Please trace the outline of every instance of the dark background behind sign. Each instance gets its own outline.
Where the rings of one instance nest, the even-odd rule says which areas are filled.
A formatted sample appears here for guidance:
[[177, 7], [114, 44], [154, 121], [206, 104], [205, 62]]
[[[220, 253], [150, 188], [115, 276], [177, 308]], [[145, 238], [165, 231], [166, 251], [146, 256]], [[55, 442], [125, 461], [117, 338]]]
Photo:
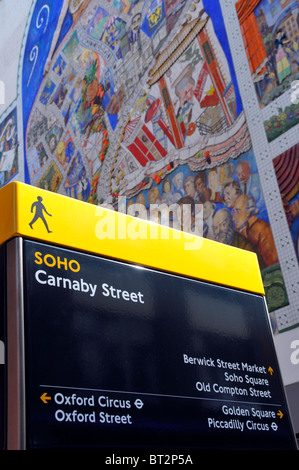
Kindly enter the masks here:
[[[0, 339], [6, 346], [6, 282], [5, 265], [6, 257], [5, 255], [6, 251], [5, 245], [0, 247]], [[1, 356], [0, 358], [0, 449], [4, 449], [6, 444], [5, 432], [6, 422], [6, 369], [5, 364], [1, 364]]]
[[[263, 297], [234, 290], [80, 253], [31, 242], [24, 241], [27, 416], [27, 434], [28, 448], [67, 447], [140, 446], [214, 448], [294, 448], [294, 440], [275, 354], [269, 323]], [[273, 368], [275, 373], [269, 380], [272, 398], [233, 397], [196, 390], [196, 383], [245, 386], [224, 382], [224, 369], [204, 366], [200, 367], [184, 363], [183, 354], [193, 357], [219, 358], [224, 361], [249, 363]], [[223, 420], [238, 417], [222, 415], [221, 408], [224, 403], [247, 408], [258, 402], [258, 408], [277, 410], [277, 403], [285, 416], [275, 432], [241, 431], [234, 429], [212, 429], [207, 426], [208, 417]], [[102, 396], [130, 401], [131, 409], [123, 409], [58, 405], [54, 400], [55, 393], [70, 395], [75, 393], [81, 397]], [[39, 268], [51, 275], [79, 279], [98, 286], [95, 298], [86, 293], [38, 284], [34, 275]], [[34, 264], [35, 251], [78, 261], [81, 267], [80, 273]], [[112, 299], [101, 294], [103, 282], [124, 290], [143, 293], [144, 304]], [[57, 410], [69, 413], [75, 409], [80, 413], [90, 413], [95, 410], [97, 423], [59, 422], [54, 418]], [[117, 424], [99, 423], [98, 416], [101, 411], [121, 415], [131, 414], [132, 424]], [[41, 401], [40, 396], [45, 392], [52, 398], [46, 404]], [[143, 408], [138, 410], [134, 404], [136, 399], [143, 400]]]

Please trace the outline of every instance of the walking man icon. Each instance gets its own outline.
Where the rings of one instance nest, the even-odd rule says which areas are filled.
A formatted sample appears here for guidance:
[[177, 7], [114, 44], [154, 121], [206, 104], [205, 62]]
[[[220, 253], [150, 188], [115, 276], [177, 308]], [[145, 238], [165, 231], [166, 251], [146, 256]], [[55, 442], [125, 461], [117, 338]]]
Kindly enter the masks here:
[[48, 225], [45, 219], [43, 212], [45, 212], [48, 216], [52, 217], [52, 215], [48, 213], [48, 212], [45, 207], [42, 203], [43, 198], [40, 196], [38, 196], [36, 201], [32, 204], [31, 211], [32, 213], [35, 207], [35, 213], [34, 217], [30, 223], [29, 224], [31, 229], [33, 228], [32, 225], [40, 218], [44, 224], [48, 232], [48, 233], [52, 233], [49, 229]]

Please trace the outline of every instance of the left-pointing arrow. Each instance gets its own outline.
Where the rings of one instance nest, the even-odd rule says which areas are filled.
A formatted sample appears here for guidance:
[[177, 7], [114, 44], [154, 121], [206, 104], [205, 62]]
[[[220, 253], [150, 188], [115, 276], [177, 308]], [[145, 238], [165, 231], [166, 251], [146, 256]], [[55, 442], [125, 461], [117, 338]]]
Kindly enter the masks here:
[[51, 397], [47, 396], [47, 395], [46, 391], [40, 398], [43, 402], [43, 403], [47, 404], [48, 401], [51, 400]]

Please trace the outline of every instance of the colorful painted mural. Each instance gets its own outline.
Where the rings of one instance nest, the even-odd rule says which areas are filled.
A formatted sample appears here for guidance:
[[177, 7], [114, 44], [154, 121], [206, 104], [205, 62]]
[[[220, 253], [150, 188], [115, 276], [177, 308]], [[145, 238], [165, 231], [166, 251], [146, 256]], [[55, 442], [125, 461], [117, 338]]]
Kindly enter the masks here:
[[299, 144], [298, 144], [279, 155], [273, 160], [273, 163], [278, 183], [286, 217], [292, 238], [295, 250], [298, 259], [299, 261]]
[[[203, 205], [203, 236], [214, 240], [256, 252], [259, 260], [270, 312], [286, 306], [288, 301], [261, 185], [220, 7], [219, 0], [197, 0], [192, 3], [182, 0], [36, 0], [32, 7], [22, 62], [22, 116], [24, 143], [25, 182], [46, 189], [97, 205], [112, 204], [117, 211], [119, 198], [125, 198], [128, 213], [138, 216], [134, 209], [136, 202], [147, 208], [153, 203], [177, 204], [186, 203]], [[174, 223], [170, 220], [156, 219], [161, 223]]]
[[249, 65], [261, 109], [266, 106], [287, 90], [290, 90], [292, 82], [299, 78], [299, 3], [295, 0], [239, 0], [236, 4], [237, 11]]
[[277, 114], [272, 115], [269, 119], [264, 122], [264, 126], [267, 138], [269, 142], [271, 142], [284, 133], [295, 126], [299, 123], [299, 102], [290, 103], [290, 104], [284, 108], [278, 108]]
[[18, 153], [19, 143], [18, 138], [17, 119], [16, 108], [8, 114], [8, 115], [0, 124], [0, 187], [8, 183], [10, 180], [18, 175], [19, 168]]
[[[218, 17], [210, 2], [198, 2], [191, 8], [186, 7], [185, 2], [153, 1], [124, 2], [105, 2], [90, 0], [78, 2], [45, 2], [38, 0], [31, 21], [23, 64], [23, 93], [26, 175], [28, 184], [47, 185], [65, 194], [95, 203], [114, 202], [120, 194], [130, 198], [138, 193], [141, 185], [148, 187], [187, 162], [192, 171], [204, 169], [210, 162], [214, 165], [237, 157], [251, 146], [237, 86], [224, 28], [219, 19], [219, 6], [217, 1]], [[53, 37], [52, 44], [42, 44], [46, 30]], [[219, 30], [215, 33], [212, 16], [216, 17]]]
[[[252, 149], [238, 157], [210, 167], [202, 171], [193, 171], [188, 164], [180, 166], [164, 178], [162, 183], [156, 182], [151, 185], [149, 189], [142, 189], [137, 196], [129, 200], [127, 212], [131, 215], [144, 217], [146, 213], [148, 219], [171, 226], [177, 227], [174, 222], [174, 215], [170, 209], [168, 219], [163, 211], [163, 204], [167, 204], [171, 210], [174, 204], [184, 203], [192, 205], [203, 204], [203, 236], [207, 238], [239, 248], [255, 252], [258, 258], [264, 283], [268, 306], [270, 312], [285, 306], [289, 303], [275, 244], [268, 216]], [[151, 204], [156, 204], [162, 208], [160, 212], [154, 219], [151, 210]], [[140, 204], [144, 206], [146, 211], [140, 211]], [[145, 181], [145, 188], [149, 181]], [[192, 227], [191, 232], [196, 233]]]

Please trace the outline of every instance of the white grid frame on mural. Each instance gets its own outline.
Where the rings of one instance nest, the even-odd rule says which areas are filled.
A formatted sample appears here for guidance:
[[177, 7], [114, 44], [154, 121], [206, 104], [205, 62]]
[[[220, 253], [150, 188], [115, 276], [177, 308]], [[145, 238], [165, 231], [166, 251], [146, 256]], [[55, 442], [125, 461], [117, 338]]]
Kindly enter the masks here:
[[259, 105], [251, 75], [235, 6], [238, 0], [220, 0], [223, 15], [241, 96], [248, 126], [252, 140], [252, 145], [269, 216], [270, 222], [289, 299], [289, 305], [280, 309], [275, 312], [279, 332], [299, 325], [299, 269], [297, 257], [285, 214], [274, 168], [273, 159], [293, 146], [298, 143], [298, 124], [271, 142], [268, 141], [263, 123], [273, 115], [278, 114], [278, 109], [287, 106], [291, 103], [291, 89], [262, 109]]

